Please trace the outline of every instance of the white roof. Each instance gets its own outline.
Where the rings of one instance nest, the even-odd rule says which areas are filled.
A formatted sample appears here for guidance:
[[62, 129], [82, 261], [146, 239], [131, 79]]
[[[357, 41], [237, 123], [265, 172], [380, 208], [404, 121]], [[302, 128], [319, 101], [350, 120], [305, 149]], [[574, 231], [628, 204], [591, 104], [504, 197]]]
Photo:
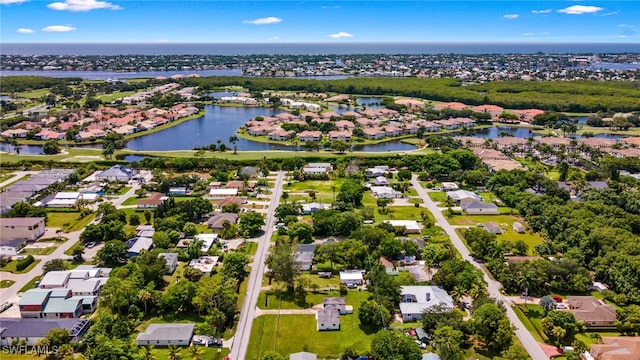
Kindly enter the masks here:
[[133, 253], [139, 253], [143, 250], [147, 250], [150, 249], [153, 244], [153, 240], [151, 238], [145, 237], [138, 237], [136, 241], [131, 247], [128, 251], [128, 252]]
[[452, 191], [446, 192], [447, 197], [451, 198], [455, 201], [459, 201], [465, 199], [473, 199], [481, 201], [481, 197], [478, 195], [470, 191], [464, 190], [458, 190], [456, 191]]
[[340, 279], [343, 280], [362, 280], [363, 278], [363, 273], [360, 271], [341, 271], [340, 274]]
[[80, 199], [90, 201], [94, 201], [100, 196], [96, 193], [81, 193]]
[[70, 272], [66, 271], [50, 271], [43, 276], [39, 283], [40, 286], [49, 286], [47, 287], [56, 286], [63, 287], [69, 279]]
[[78, 192], [60, 192], [55, 195], [55, 199], [72, 199], [76, 200], [80, 198], [80, 193]]
[[416, 302], [401, 302], [399, 306], [402, 314], [417, 314], [421, 313], [426, 309], [430, 308], [436, 305], [441, 304], [450, 309], [453, 308], [453, 300], [444, 289], [436, 286], [401, 286], [401, 293], [403, 296], [408, 295], [415, 297]]
[[387, 223], [393, 226], [394, 227], [404, 227], [408, 230], [413, 229], [421, 230], [421, 228], [418, 222], [414, 220], [384, 220], [383, 222]]
[[238, 189], [234, 188], [221, 188], [219, 189], [211, 189], [210, 191], [210, 195], [213, 196], [217, 196], [215, 195], [222, 196], [233, 196], [237, 195], [238, 191]]
[[203, 243], [201, 247], [202, 252], [208, 252], [211, 247], [218, 237], [218, 234], [199, 234], [194, 236], [195, 241], [196, 240], [201, 240]]
[[190, 267], [197, 269], [205, 273], [211, 273], [212, 269], [217, 265], [219, 258], [218, 256], [202, 256], [197, 259], [192, 259], [189, 264]]
[[303, 170], [304, 173], [318, 173], [327, 172], [328, 168], [322, 167], [307, 167], [303, 168]]
[[48, 202], [47, 201], [47, 206], [62, 205], [66, 205], [73, 206], [77, 201], [77, 199], [54, 199]]
[[399, 192], [393, 189], [393, 188], [386, 186], [371, 186], [370, 188], [372, 193], [377, 194], [394, 194]]

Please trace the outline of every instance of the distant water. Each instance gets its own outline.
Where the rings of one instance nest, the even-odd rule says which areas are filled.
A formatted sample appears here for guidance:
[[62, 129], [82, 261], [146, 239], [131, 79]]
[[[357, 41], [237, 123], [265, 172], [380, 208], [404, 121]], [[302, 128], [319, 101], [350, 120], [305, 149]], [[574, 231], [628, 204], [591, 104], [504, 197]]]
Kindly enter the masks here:
[[0, 70], [0, 76], [42, 76], [56, 78], [61, 78], [74, 77], [91, 80], [104, 80], [113, 78], [122, 79], [143, 78], [170, 77], [174, 75], [180, 75], [187, 76], [192, 74], [196, 74], [203, 77], [212, 76], [241, 76], [243, 72], [239, 69], [220, 69], [216, 70], [195, 70], [173, 71], [120, 72], [110, 71], [78, 71], [72, 70], [68, 71], [60, 70], [26, 70], [22, 71], [6, 70]]
[[557, 54], [572, 53], [579, 54], [640, 52], [640, 43], [373, 43], [210, 43], [206, 44], [196, 43], [176, 44], [178, 43], [108, 44], [67, 43], [1, 43], [0, 53], [8, 55], [169, 55], [185, 55], [189, 54], [208, 55], [291, 54], [445, 54], [449, 53], [464, 54], [528, 54], [540, 52]]

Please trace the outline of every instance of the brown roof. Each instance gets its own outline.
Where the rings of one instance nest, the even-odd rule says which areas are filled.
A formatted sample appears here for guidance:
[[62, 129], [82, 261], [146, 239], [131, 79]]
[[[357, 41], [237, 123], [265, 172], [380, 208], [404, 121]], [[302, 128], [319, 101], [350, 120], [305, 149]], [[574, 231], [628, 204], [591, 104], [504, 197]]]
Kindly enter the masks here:
[[238, 214], [234, 213], [222, 213], [214, 216], [208, 219], [207, 224], [210, 228], [215, 229], [222, 229], [224, 221], [228, 221], [232, 224], [236, 223], [238, 218]]
[[237, 204], [241, 206], [248, 200], [244, 197], [228, 197], [219, 201], [216, 205], [219, 209], [226, 205], [233, 204]]
[[612, 322], [616, 320], [617, 314], [615, 308], [608, 304], [604, 304], [596, 298], [592, 296], [568, 296], [567, 301], [574, 316], [579, 319], [586, 322]]
[[591, 355], [598, 360], [635, 360], [640, 359], [640, 337], [602, 337], [602, 344], [591, 344]]
[[164, 195], [160, 193], [154, 193], [146, 199], [142, 199], [138, 201], [138, 205], [158, 205], [162, 203], [162, 198]]
[[394, 265], [392, 261], [386, 257], [384, 256], [380, 256], [379, 260], [380, 264], [384, 266], [385, 268], [389, 268], [393, 269], [394, 267]]

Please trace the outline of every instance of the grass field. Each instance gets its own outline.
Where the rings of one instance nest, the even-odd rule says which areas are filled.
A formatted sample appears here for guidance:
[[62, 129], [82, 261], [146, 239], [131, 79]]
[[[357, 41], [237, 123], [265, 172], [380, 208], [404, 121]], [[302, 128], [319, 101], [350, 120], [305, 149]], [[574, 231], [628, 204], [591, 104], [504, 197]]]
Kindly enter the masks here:
[[[309, 308], [322, 303], [325, 297], [340, 297], [338, 289], [340, 285], [336, 282], [328, 282], [327, 286], [335, 289], [331, 291], [320, 290], [316, 292], [308, 291], [305, 304], [298, 302], [293, 294], [282, 290], [284, 286], [280, 286], [276, 283], [272, 283], [272, 290], [262, 291], [259, 295], [257, 306], [264, 309], [278, 310], [276, 309], [302, 309]], [[349, 290], [347, 296], [345, 297], [347, 305], [353, 305], [356, 310], [360, 303], [369, 298], [371, 294], [365, 291], [361, 291]], [[327, 280], [338, 280], [336, 277]]]
[[441, 203], [445, 201], [446, 199], [446, 193], [442, 192], [428, 192], [429, 197], [434, 201], [437, 202]]
[[386, 208], [385, 213], [380, 214], [380, 210], [377, 206], [374, 215], [376, 221], [391, 220], [415, 220], [419, 222], [423, 221], [422, 218], [421, 212], [430, 218], [431, 216], [430, 212], [427, 209], [420, 207], [417, 208], [413, 206], [390, 206]]
[[51, 228], [63, 228], [65, 224], [69, 224], [66, 230], [71, 231], [77, 231], [81, 229], [91, 222], [95, 218], [95, 214], [93, 213], [81, 219], [79, 219], [80, 212], [47, 212], [47, 226]]
[[526, 309], [524, 305], [517, 305], [513, 307], [514, 311], [525, 327], [533, 336], [538, 342], [545, 343], [547, 339], [546, 335], [542, 332], [541, 320], [544, 313], [543, 309], [539, 305], [531, 304], [527, 304]]
[[138, 201], [143, 199], [147, 199], [149, 197], [144, 197], [140, 198], [136, 196], [128, 198], [121, 204], [124, 206], [137, 205]]
[[38, 248], [25, 248], [20, 251], [20, 254], [25, 255], [46, 255], [50, 254], [55, 251], [57, 247], [53, 246], [54, 247]]
[[7, 288], [11, 286], [16, 282], [12, 280], [1, 280], [0, 283], [0, 288]]
[[36, 259], [33, 263], [31, 263], [28, 267], [21, 271], [17, 271], [16, 268], [18, 262], [17, 260], [11, 261], [5, 266], [0, 268], [0, 271], [5, 271], [10, 272], [16, 274], [23, 274], [27, 273], [33, 269], [37, 264], [40, 260]]
[[24, 292], [30, 289], [35, 288], [35, 283], [41, 279], [42, 277], [42, 275], [38, 275], [32, 279], [21, 288], [18, 292]]
[[286, 357], [290, 354], [304, 350], [318, 354], [319, 359], [325, 357], [338, 358], [340, 353], [348, 346], [353, 346], [358, 352], [364, 352], [369, 349], [374, 332], [363, 331], [356, 314], [340, 316], [341, 326], [340, 331], [324, 331], [320, 332], [316, 330], [316, 321], [314, 315], [264, 315], [255, 319], [252, 330], [246, 360], [260, 360], [266, 351], [276, 351]]
[[[229, 349], [225, 348], [219, 348], [198, 346], [195, 348], [199, 349], [199, 354], [201, 359], [205, 359], [220, 360], [224, 359], [229, 353]], [[168, 348], [154, 348], [152, 352], [156, 360], [170, 360], [170, 354]], [[192, 359], [191, 351], [189, 347], [182, 347], [179, 353], [178, 359]]]
[[118, 92], [114, 92], [110, 94], [104, 94], [97, 96], [97, 100], [98, 99], [106, 103], [109, 103], [120, 98], [127, 96], [129, 96], [135, 93], [135, 91], [122, 91]]
[[543, 238], [540, 235], [529, 230], [522, 234], [515, 232], [512, 227], [513, 223], [517, 221], [526, 226], [526, 224], [521, 217], [513, 215], [465, 215], [461, 216], [453, 216], [448, 219], [452, 225], [459, 225], [474, 226], [479, 223], [494, 222], [501, 226], [503, 233], [498, 235], [497, 236], [498, 241], [507, 240], [514, 242], [518, 240], [522, 240], [529, 246], [529, 255], [534, 255], [534, 247], [543, 242]]

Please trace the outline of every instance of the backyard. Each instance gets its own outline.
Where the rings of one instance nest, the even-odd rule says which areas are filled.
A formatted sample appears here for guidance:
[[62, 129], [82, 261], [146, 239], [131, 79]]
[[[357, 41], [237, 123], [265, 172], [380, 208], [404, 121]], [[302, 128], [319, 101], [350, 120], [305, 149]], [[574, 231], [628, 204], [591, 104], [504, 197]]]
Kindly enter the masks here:
[[47, 214], [47, 227], [51, 228], [55, 228], [64, 229], [69, 232], [81, 230], [95, 218], [95, 214], [92, 213], [80, 219], [80, 211], [48, 211]]

